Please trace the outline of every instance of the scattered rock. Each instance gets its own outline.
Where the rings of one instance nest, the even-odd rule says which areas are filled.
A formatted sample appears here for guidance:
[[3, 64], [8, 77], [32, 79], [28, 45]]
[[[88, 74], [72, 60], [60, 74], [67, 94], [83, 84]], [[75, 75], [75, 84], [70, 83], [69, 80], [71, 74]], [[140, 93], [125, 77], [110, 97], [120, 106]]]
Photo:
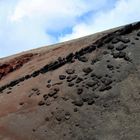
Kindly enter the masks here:
[[79, 95], [82, 94], [83, 90], [82, 88], [78, 88], [77, 91], [78, 96]]
[[81, 83], [79, 82], [83, 81], [83, 78], [79, 77], [76, 79], [76, 83]]
[[67, 112], [65, 114], [65, 119], [68, 120], [69, 120], [71, 115], [69, 114], [71, 113]]
[[119, 52], [115, 52], [112, 54], [114, 58], [118, 58], [119, 56]]
[[40, 106], [44, 105], [46, 103], [43, 101], [41, 101], [37, 104]]
[[77, 58], [79, 59], [78, 60], [82, 62], [87, 62], [88, 60], [85, 56], [81, 56]]
[[68, 83], [69, 88], [70, 87], [74, 86], [74, 83], [70, 82], [71, 83]]
[[67, 69], [66, 72], [68, 74], [74, 74], [75, 72], [75, 70], [73, 69]]
[[108, 90], [112, 88], [111, 86], [102, 85], [100, 89], [98, 90], [102, 92], [103, 91]]
[[25, 102], [21, 102], [18, 104], [22, 106], [24, 103]]
[[50, 100], [47, 100], [45, 104], [48, 106], [52, 103], [51, 102]]
[[73, 103], [77, 106], [83, 106], [83, 102], [82, 99], [78, 98], [79, 99], [76, 99]]
[[139, 36], [140, 38], [140, 30], [137, 34], [137, 36]]
[[59, 89], [60, 88], [56, 87], [52, 89], [52, 90], [47, 94], [51, 97], [58, 93]]
[[51, 84], [47, 84], [46, 87], [49, 88], [51, 87]]
[[111, 50], [114, 49], [114, 45], [109, 44], [107, 48]]
[[113, 70], [114, 68], [114, 66], [110, 64], [108, 64], [107, 67], [109, 70]]
[[117, 38], [113, 38], [112, 40], [112, 44], [116, 44], [117, 43], [121, 41]]
[[64, 75], [59, 75], [59, 79], [62, 80], [63, 80], [67, 77]]
[[119, 52], [119, 58], [125, 58], [126, 54], [125, 52]]
[[74, 108], [74, 112], [77, 112], [79, 110], [76, 108]]
[[86, 67], [88, 68], [83, 68], [83, 72], [85, 72], [87, 74], [93, 71], [92, 70], [90, 67]]
[[92, 87], [98, 83], [97, 81], [90, 81], [85, 84], [89, 87]]
[[67, 82], [70, 82], [76, 79], [77, 77], [77, 75], [71, 75], [67, 77]]
[[89, 104], [87, 105], [92, 105], [95, 101], [93, 98], [89, 98], [87, 102]]
[[48, 94], [44, 94], [43, 96], [44, 100], [47, 100], [48, 98]]
[[117, 47], [116, 46], [116, 50], [120, 51], [124, 50], [127, 46], [127, 45], [122, 44], [120, 45]]
[[129, 43], [130, 41], [130, 39], [126, 37], [123, 37], [123, 36], [119, 38], [120, 41], [124, 43]]

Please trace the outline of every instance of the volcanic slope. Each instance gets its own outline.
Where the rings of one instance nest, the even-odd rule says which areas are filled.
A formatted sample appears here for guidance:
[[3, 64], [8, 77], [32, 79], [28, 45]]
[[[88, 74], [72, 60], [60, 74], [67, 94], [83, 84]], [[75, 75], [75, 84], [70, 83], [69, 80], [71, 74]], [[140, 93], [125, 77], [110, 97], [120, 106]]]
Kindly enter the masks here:
[[140, 22], [135, 23], [113, 29], [85, 37], [55, 45], [48, 47], [44, 47], [4, 58], [0, 58], [0, 140], [127, 140], [140, 140]]

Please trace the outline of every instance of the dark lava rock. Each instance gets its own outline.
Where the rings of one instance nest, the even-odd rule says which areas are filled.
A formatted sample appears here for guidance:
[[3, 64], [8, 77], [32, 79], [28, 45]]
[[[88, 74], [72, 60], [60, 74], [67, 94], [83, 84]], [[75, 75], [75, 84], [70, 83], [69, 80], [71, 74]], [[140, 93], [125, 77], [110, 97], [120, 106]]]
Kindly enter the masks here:
[[78, 60], [82, 62], [87, 62], [88, 60], [85, 56], [81, 56], [77, 58], [79, 59]]
[[77, 94], [80, 94], [78, 95], [82, 94], [83, 90], [82, 88], [78, 88], [77, 90]]
[[117, 43], [121, 41], [117, 38], [115, 38], [112, 40], [112, 44], [116, 44]]
[[46, 103], [43, 101], [41, 101], [37, 104], [40, 106], [44, 105]]
[[123, 58], [127, 55], [126, 54], [125, 52], [119, 52], [119, 58]]
[[93, 98], [89, 98], [87, 102], [89, 104], [87, 105], [92, 105], [95, 101]]
[[110, 85], [113, 81], [111, 79], [107, 78], [102, 78], [101, 80], [103, 84], [107, 86], [108, 85]]
[[75, 72], [75, 70], [73, 69], [67, 69], [66, 72], [68, 74], [74, 74]]
[[113, 70], [114, 68], [114, 66], [110, 64], [108, 64], [107, 67], [109, 70]]
[[130, 41], [130, 39], [126, 37], [120, 37], [119, 40], [124, 43], [129, 43]]
[[115, 52], [112, 54], [114, 58], [118, 58], [119, 56], [119, 52]]
[[62, 120], [62, 116], [58, 114], [56, 116], [56, 120], [60, 122]]
[[48, 94], [44, 94], [43, 96], [44, 100], [47, 100], [48, 98]]
[[97, 81], [90, 81], [85, 84], [89, 87], [92, 87], [97, 84]]
[[20, 102], [19, 105], [23, 105], [24, 103], [25, 102]]
[[76, 83], [81, 83], [79, 82], [83, 81], [83, 78], [79, 77], [76, 79]]
[[79, 98], [75, 100], [74, 101], [73, 103], [77, 106], [83, 106], [83, 102], [82, 99]]
[[131, 62], [131, 60], [128, 55], [125, 55], [124, 58], [124, 60]]
[[67, 82], [70, 82], [76, 79], [77, 77], [77, 75], [71, 75], [67, 77]]
[[100, 60], [96, 58], [91, 61], [91, 65], [93, 65]]
[[51, 86], [51, 84], [47, 84], [46, 87], [50, 88]]
[[140, 30], [137, 34], [137, 36], [139, 36], [140, 38]]
[[64, 75], [59, 75], [59, 79], [62, 80], [63, 80], [67, 77]]
[[47, 99], [46, 104], [48, 107], [51, 103], [51, 101], [49, 100], [48, 101]]
[[77, 112], [79, 110], [76, 108], [74, 108], [74, 112]]
[[111, 86], [102, 85], [100, 89], [99, 90], [99, 91], [103, 91], [108, 90], [112, 88]]
[[69, 120], [71, 115], [69, 114], [71, 113], [67, 112], [65, 114], [65, 119], [68, 120]]
[[58, 94], [56, 93], [60, 90], [58, 89], [60, 88], [56, 87], [55, 88], [51, 90], [48, 94], [50, 97], [54, 96], [56, 94]]
[[85, 72], [87, 74], [93, 71], [92, 70], [90, 67], [86, 67], [88, 68], [83, 68], [83, 72]]
[[74, 83], [70, 82], [71, 83], [68, 83], [69, 88], [70, 87], [74, 86]]
[[68, 62], [72, 60], [74, 55], [75, 54], [71, 53], [66, 57], [66, 59]]
[[127, 45], [122, 44], [120, 45], [117, 47], [116, 46], [116, 50], [120, 51], [124, 50], [127, 46]]
[[85, 93], [81, 95], [81, 97], [83, 101], [83, 102], [87, 102], [88, 101], [90, 97], [89, 98], [89, 94]]
[[110, 46], [109, 44], [107, 48], [111, 50], [114, 49], [114, 46], [110, 44]]

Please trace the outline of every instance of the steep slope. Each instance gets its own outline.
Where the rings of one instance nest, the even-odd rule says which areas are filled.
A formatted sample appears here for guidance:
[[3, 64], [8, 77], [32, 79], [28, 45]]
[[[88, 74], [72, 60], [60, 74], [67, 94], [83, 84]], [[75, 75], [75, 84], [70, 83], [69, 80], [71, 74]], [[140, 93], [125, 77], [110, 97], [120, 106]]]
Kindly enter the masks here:
[[80, 140], [137, 140], [140, 138], [140, 22], [128, 25], [89, 36], [68, 42], [63, 43], [52, 46], [33, 50], [6, 58], [0, 59], [0, 139], [3, 140]]

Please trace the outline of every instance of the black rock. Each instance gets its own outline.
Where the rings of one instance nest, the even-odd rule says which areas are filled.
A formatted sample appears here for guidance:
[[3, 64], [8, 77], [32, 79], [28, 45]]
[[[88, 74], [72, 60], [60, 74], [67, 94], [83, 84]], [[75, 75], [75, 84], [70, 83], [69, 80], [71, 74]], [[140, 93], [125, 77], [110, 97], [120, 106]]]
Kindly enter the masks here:
[[59, 89], [60, 88], [56, 87], [55, 88], [51, 90], [51, 91], [47, 94], [51, 97], [58, 93]]
[[119, 56], [119, 52], [115, 52], [112, 54], [114, 58], [118, 58]]
[[87, 74], [93, 71], [92, 70], [90, 67], [86, 67], [88, 68], [84, 68], [83, 71], [84, 72]]
[[119, 42], [120, 40], [118, 38], [114, 38], [112, 41], [112, 44], [115, 44]]
[[129, 43], [130, 41], [130, 39], [125, 37], [120, 37], [119, 40], [124, 43]]
[[111, 86], [102, 85], [102, 86], [99, 90], [99, 91], [103, 91], [108, 90], [112, 88]]
[[71, 116], [69, 112], [66, 112], [65, 115], [65, 119], [68, 120], [69, 120]]
[[89, 104], [87, 105], [92, 105], [95, 101], [93, 98], [89, 98], [87, 102]]
[[124, 50], [127, 46], [127, 45], [122, 44], [120, 45], [117, 47], [116, 46], [116, 50], [120, 51]]
[[41, 101], [37, 104], [40, 106], [44, 105], [46, 103], [43, 101]]
[[107, 48], [111, 50], [115, 48], [114, 47], [113, 45], [108, 45], [108, 47]]
[[114, 68], [114, 66], [110, 64], [108, 64], [107, 67], [109, 70], [113, 70]]
[[92, 87], [96, 85], [98, 82], [99, 81], [90, 81], [85, 84], [89, 87]]
[[44, 100], [47, 100], [48, 98], [48, 94], [44, 94], [43, 96]]
[[89, 98], [89, 94], [85, 93], [81, 95], [81, 97], [83, 101], [83, 102], [87, 102], [88, 101], [90, 97]]
[[81, 83], [79, 82], [83, 81], [83, 78], [79, 77], [76, 79], [76, 83]]
[[140, 30], [137, 34], [137, 36], [139, 36], [140, 38]]
[[77, 94], [82, 94], [83, 90], [82, 88], [78, 88], [77, 90]]
[[73, 103], [77, 106], [83, 106], [83, 102], [82, 99], [78, 98], [79, 99], [76, 99]]
[[77, 77], [77, 75], [71, 75], [67, 77], [67, 82], [70, 82], [76, 79]]
[[68, 83], [69, 88], [70, 87], [74, 86], [74, 83], [70, 82], [71, 83]]
[[63, 80], [67, 77], [64, 75], [59, 75], [59, 79], [62, 80]]
[[74, 74], [75, 72], [75, 70], [73, 69], [67, 69], [66, 72], [68, 74]]
[[125, 52], [119, 52], [119, 58], [123, 58], [127, 55], [126, 54]]
[[77, 58], [79, 59], [78, 60], [82, 62], [87, 62], [88, 60], [85, 56], [81, 56]]

